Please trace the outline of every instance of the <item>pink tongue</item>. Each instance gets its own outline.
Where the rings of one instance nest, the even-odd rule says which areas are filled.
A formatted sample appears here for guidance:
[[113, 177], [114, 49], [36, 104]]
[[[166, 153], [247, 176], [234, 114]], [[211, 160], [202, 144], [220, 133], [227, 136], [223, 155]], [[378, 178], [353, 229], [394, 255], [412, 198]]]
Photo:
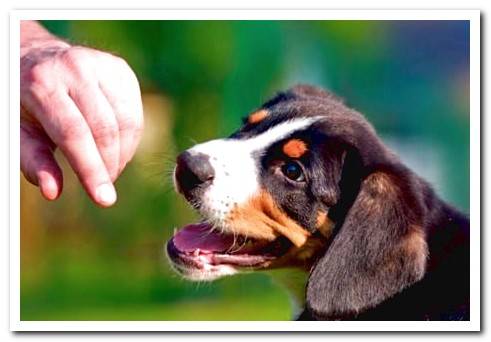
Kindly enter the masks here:
[[181, 229], [174, 235], [173, 240], [175, 247], [182, 252], [191, 252], [199, 248], [201, 251], [218, 252], [223, 252], [229, 249], [233, 244], [233, 236], [220, 234], [215, 231], [211, 231], [211, 226], [203, 222], [198, 224], [190, 224]]

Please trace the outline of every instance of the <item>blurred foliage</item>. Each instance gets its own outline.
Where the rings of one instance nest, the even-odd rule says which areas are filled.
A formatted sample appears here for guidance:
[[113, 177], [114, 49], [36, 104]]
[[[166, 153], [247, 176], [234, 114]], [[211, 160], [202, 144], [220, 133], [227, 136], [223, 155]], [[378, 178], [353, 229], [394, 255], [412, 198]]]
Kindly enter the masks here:
[[21, 320], [286, 320], [292, 315], [288, 295], [264, 273], [244, 274], [209, 283], [190, 283], [181, 279], [170, 270], [163, 254], [164, 241], [172, 235], [173, 229], [196, 219], [196, 214], [173, 192], [170, 175], [175, 154], [197, 142], [229, 134], [240, 124], [240, 118], [253, 110], [275, 92], [297, 83], [308, 82], [326, 87], [346, 99], [348, 104], [364, 113], [381, 135], [407, 151], [417, 172], [428, 176], [442, 197], [467, 212], [469, 205], [469, 23], [463, 21], [153, 21], [44, 21], [44, 25], [52, 32], [72, 42], [112, 52], [125, 58], [135, 71], [141, 83], [147, 128], [136, 157], [117, 182], [119, 201], [112, 209], [99, 209], [89, 201], [61, 156], [65, 178], [64, 193], [58, 201], [51, 203], [42, 200], [36, 188], [21, 179]]

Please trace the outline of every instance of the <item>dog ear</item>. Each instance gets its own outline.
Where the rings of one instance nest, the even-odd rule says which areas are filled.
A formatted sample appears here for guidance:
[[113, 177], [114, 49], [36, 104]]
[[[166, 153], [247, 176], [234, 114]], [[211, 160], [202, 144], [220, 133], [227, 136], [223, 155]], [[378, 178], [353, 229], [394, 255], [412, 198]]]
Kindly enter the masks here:
[[[422, 227], [423, 207], [423, 200], [419, 198], [417, 189], [420, 185], [407, 170], [396, 170], [386, 168], [373, 171], [356, 181], [357, 174], [343, 176], [340, 184], [341, 198], [338, 206], [333, 208], [332, 214], [343, 219], [337, 219], [335, 231], [330, 245], [325, 254], [317, 263], [311, 272], [307, 287], [306, 307], [316, 319], [339, 319], [353, 317], [360, 313], [377, 305], [423, 277], [427, 258], [427, 248], [425, 234]], [[354, 190], [354, 194], [345, 194]]]

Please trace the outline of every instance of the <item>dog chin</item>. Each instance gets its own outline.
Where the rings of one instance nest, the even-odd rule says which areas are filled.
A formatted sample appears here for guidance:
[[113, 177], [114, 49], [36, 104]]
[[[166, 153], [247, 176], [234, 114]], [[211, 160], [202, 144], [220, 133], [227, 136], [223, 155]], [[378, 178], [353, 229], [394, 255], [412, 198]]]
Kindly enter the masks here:
[[210, 281], [225, 276], [231, 275], [248, 270], [256, 270], [270, 268], [276, 260], [278, 260], [289, 251], [292, 246], [287, 239], [281, 238], [271, 241], [247, 238], [214, 230], [208, 223], [197, 223], [188, 225], [182, 228], [167, 242], [166, 251], [167, 256], [173, 268], [185, 278], [196, 281]]
[[184, 278], [190, 281], [201, 282], [210, 282], [226, 276], [230, 276], [239, 273], [240, 271], [229, 265], [203, 265], [203, 268], [196, 268], [173, 262], [171, 264], [173, 269]]

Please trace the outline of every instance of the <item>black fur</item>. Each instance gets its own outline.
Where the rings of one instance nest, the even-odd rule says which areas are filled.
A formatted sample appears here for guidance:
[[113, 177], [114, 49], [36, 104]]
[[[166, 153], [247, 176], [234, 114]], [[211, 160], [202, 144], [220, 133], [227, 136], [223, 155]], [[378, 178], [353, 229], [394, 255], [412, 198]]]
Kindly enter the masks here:
[[[429, 185], [401, 163], [399, 159], [383, 145], [374, 130], [361, 114], [345, 106], [339, 98], [321, 89], [309, 86], [298, 86], [276, 96], [263, 105], [270, 115], [256, 125], [247, 123], [230, 138], [241, 139], [258, 134], [283, 121], [300, 116], [322, 116], [326, 119], [276, 143], [258, 157], [263, 171], [262, 181], [286, 213], [312, 232], [316, 231], [313, 213], [321, 209], [328, 211], [330, 219], [335, 223], [334, 233], [326, 245], [325, 253], [312, 267], [306, 291], [306, 309], [298, 319], [427, 320], [469, 320], [469, 219], [438, 198]], [[295, 137], [307, 142], [310, 151], [299, 159], [305, 170], [307, 181], [297, 184], [276, 178], [271, 170], [288, 158], [281, 153], [281, 146], [285, 141]]]

